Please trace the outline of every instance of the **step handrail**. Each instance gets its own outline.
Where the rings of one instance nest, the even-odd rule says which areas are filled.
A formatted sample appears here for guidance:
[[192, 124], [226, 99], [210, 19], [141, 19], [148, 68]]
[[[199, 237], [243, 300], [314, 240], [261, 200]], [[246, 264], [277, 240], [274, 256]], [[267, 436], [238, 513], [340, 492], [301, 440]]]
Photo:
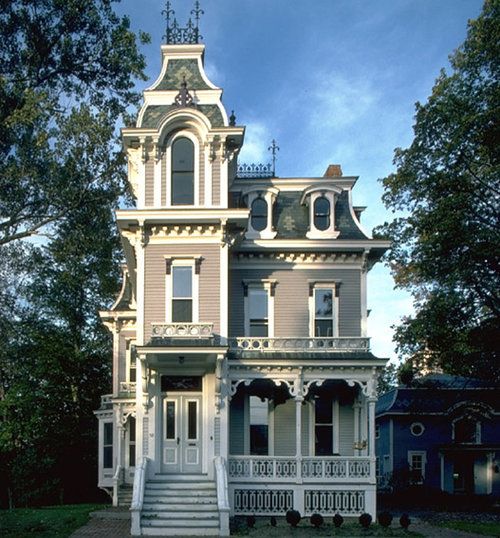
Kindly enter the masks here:
[[132, 501], [130, 510], [131, 512], [131, 536], [140, 536], [141, 532], [140, 525], [140, 514], [142, 510], [143, 504], [148, 462], [148, 458], [143, 458], [140, 463], [135, 472], [134, 479]]
[[118, 493], [119, 487], [121, 483], [122, 473], [122, 467], [121, 465], [117, 465], [116, 471], [113, 477], [113, 506], [118, 506]]
[[225, 459], [221, 456], [216, 456], [214, 459], [215, 472], [216, 478], [217, 500], [219, 512], [220, 526], [220, 536], [229, 536], [229, 514], [230, 510], [228, 490], [228, 474]]

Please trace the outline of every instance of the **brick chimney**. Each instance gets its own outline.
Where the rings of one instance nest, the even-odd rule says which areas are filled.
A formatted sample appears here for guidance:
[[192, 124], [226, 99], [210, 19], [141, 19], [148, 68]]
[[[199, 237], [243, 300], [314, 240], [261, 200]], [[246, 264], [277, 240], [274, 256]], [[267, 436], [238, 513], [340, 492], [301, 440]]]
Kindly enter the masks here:
[[343, 173], [342, 174], [342, 169], [340, 164], [330, 164], [327, 169], [324, 175], [324, 177], [342, 177]]

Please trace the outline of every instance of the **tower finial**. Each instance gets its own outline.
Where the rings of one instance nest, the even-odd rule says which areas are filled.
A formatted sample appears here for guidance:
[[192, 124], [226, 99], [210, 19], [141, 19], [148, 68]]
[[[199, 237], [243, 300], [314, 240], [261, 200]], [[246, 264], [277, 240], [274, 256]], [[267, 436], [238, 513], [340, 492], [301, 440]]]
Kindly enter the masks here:
[[274, 176], [275, 174], [276, 154], [276, 152], [280, 150], [280, 149], [275, 139], [273, 139], [270, 146], [268, 147], [268, 151], [271, 151], [272, 157], [272, 170]]
[[[200, 16], [204, 14], [204, 12], [200, 7], [200, 2], [196, 0], [194, 8], [190, 13], [194, 19], [194, 24], [192, 18], [189, 19], [185, 28], [180, 27], [175, 16], [175, 12], [172, 8], [170, 0], [166, 1], [165, 8], [162, 12], [166, 19], [166, 33], [163, 37], [167, 44], [195, 44], [199, 43], [202, 37], [199, 31], [199, 24]], [[171, 23], [171, 18], [173, 19]]]

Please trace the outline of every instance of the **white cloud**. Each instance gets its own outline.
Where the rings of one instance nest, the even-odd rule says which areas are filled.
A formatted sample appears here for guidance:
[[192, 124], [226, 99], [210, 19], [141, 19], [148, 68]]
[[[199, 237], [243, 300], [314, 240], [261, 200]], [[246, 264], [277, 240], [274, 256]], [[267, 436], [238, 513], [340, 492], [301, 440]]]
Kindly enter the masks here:
[[272, 137], [268, 126], [261, 122], [255, 121], [246, 122], [245, 141], [242, 150], [238, 158], [239, 163], [267, 163], [271, 160], [269, 151], [268, 150]]

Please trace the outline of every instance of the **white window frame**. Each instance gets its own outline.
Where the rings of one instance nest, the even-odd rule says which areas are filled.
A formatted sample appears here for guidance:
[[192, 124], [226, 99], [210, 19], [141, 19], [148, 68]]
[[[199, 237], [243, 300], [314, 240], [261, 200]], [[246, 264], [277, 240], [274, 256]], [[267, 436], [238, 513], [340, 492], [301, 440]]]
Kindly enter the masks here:
[[[418, 437], [420, 437], [425, 431], [425, 426], [420, 422], [413, 422], [410, 426], [410, 432], [413, 436]], [[419, 433], [418, 434], [413, 432], [413, 427], [415, 426], [420, 426], [421, 428], [421, 432]]]
[[126, 369], [125, 378], [127, 383], [137, 382], [137, 359], [135, 359], [136, 380], [134, 381], [131, 380], [130, 375], [132, 360], [132, 346], [136, 343], [135, 339], [127, 338], [126, 341]]
[[177, 257], [175, 258], [165, 257], [166, 260], [170, 260], [171, 265], [170, 269], [170, 273], [165, 275], [165, 298], [166, 302], [165, 309], [166, 310], [165, 317], [167, 323], [173, 323], [172, 318], [173, 283], [173, 267], [190, 267], [192, 272], [192, 321], [187, 323], [199, 323], [199, 274], [196, 274], [196, 263], [200, 263], [201, 257], [199, 256], [190, 256], [188, 257]]
[[[115, 465], [115, 442], [116, 434], [114, 424], [112, 419], [107, 419], [100, 421], [101, 425], [100, 440], [100, 459], [101, 467], [104, 473], [109, 472], [114, 469]], [[111, 466], [109, 467], [104, 467], [104, 448], [111, 446], [112, 451]], [[105, 424], [111, 424], [112, 434], [112, 441], [111, 445], [105, 445]]]
[[410, 471], [414, 470], [412, 463], [413, 463], [413, 456], [421, 456], [422, 465], [421, 474], [422, 479], [419, 483], [418, 481], [417, 484], [421, 484], [425, 481], [426, 473], [426, 451], [408, 451], [408, 464]]
[[274, 338], [274, 296], [273, 289], [276, 284], [276, 280], [244, 280], [243, 284], [247, 291], [244, 295], [244, 328], [245, 336], [250, 337], [250, 302], [249, 297], [252, 290], [263, 290], [267, 291], [268, 305], [268, 336], [263, 338]]
[[[192, 132], [185, 130], [180, 130], [170, 137], [166, 146], [166, 207], [177, 209], [191, 208], [200, 206], [200, 167], [199, 163], [200, 159], [200, 141]], [[191, 205], [184, 205], [172, 204], [172, 147], [175, 140], [183, 137], [187, 138], [193, 142], [194, 146], [194, 203]]]
[[251, 212], [248, 219], [248, 226], [245, 235], [245, 239], [273, 239], [277, 233], [273, 225], [273, 211], [274, 203], [279, 192], [278, 188], [270, 187], [264, 189], [260, 189], [244, 190], [242, 193], [243, 198], [246, 198], [247, 206], [251, 211], [253, 202], [260, 197], [264, 199], [267, 204], [267, 224], [265, 229], [260, 231], [254, 229], [252, 226]]
[[333, 292], [332, 297], [333, 297], [332, 312], [333, 317], [332, 328], [332, 338], [337, 338], [339, 334], [339, 299], [338, 294], [340, 283], [333, 281], [315, 281], [313, 282], [309, 282], [310, 290], [308, 304], [309, 302], [309, 331], [310, 337], [315, 338], [315, 301], [316, 289], [324, 289], [331, 288]]
[[[339, 400], [335, 398], [332, 401], [332, 451], [334, 456], [340, 456], [340, 411]], [[312, 407], [312, 424], [313, 428], [312, 441], [312, 453], [316, 456], [315, 452], [316, 450], [315, 441], [316, 415], [316, 407], [314, 404]], [[331, 424], [318, 424], [327, 426]]]
[[[335, 230], [335, 205], [336, 197], [343, 191], [340, 188], [329, 185], [320, 185], [306, 189], [303, 194], [300, 203], [308, 205], [309, 211], [309, 229], [306, 235], [307, 238], [312, 239], [322, 239], [324, 238], [333, 239], [337, 238], [341, 231]], [[324, 230], [320, 230], [315, 227], [314, 218], [314, 207], [316, 199], [324, 196], [330, 202], [330, 224], [328, 228]]]

